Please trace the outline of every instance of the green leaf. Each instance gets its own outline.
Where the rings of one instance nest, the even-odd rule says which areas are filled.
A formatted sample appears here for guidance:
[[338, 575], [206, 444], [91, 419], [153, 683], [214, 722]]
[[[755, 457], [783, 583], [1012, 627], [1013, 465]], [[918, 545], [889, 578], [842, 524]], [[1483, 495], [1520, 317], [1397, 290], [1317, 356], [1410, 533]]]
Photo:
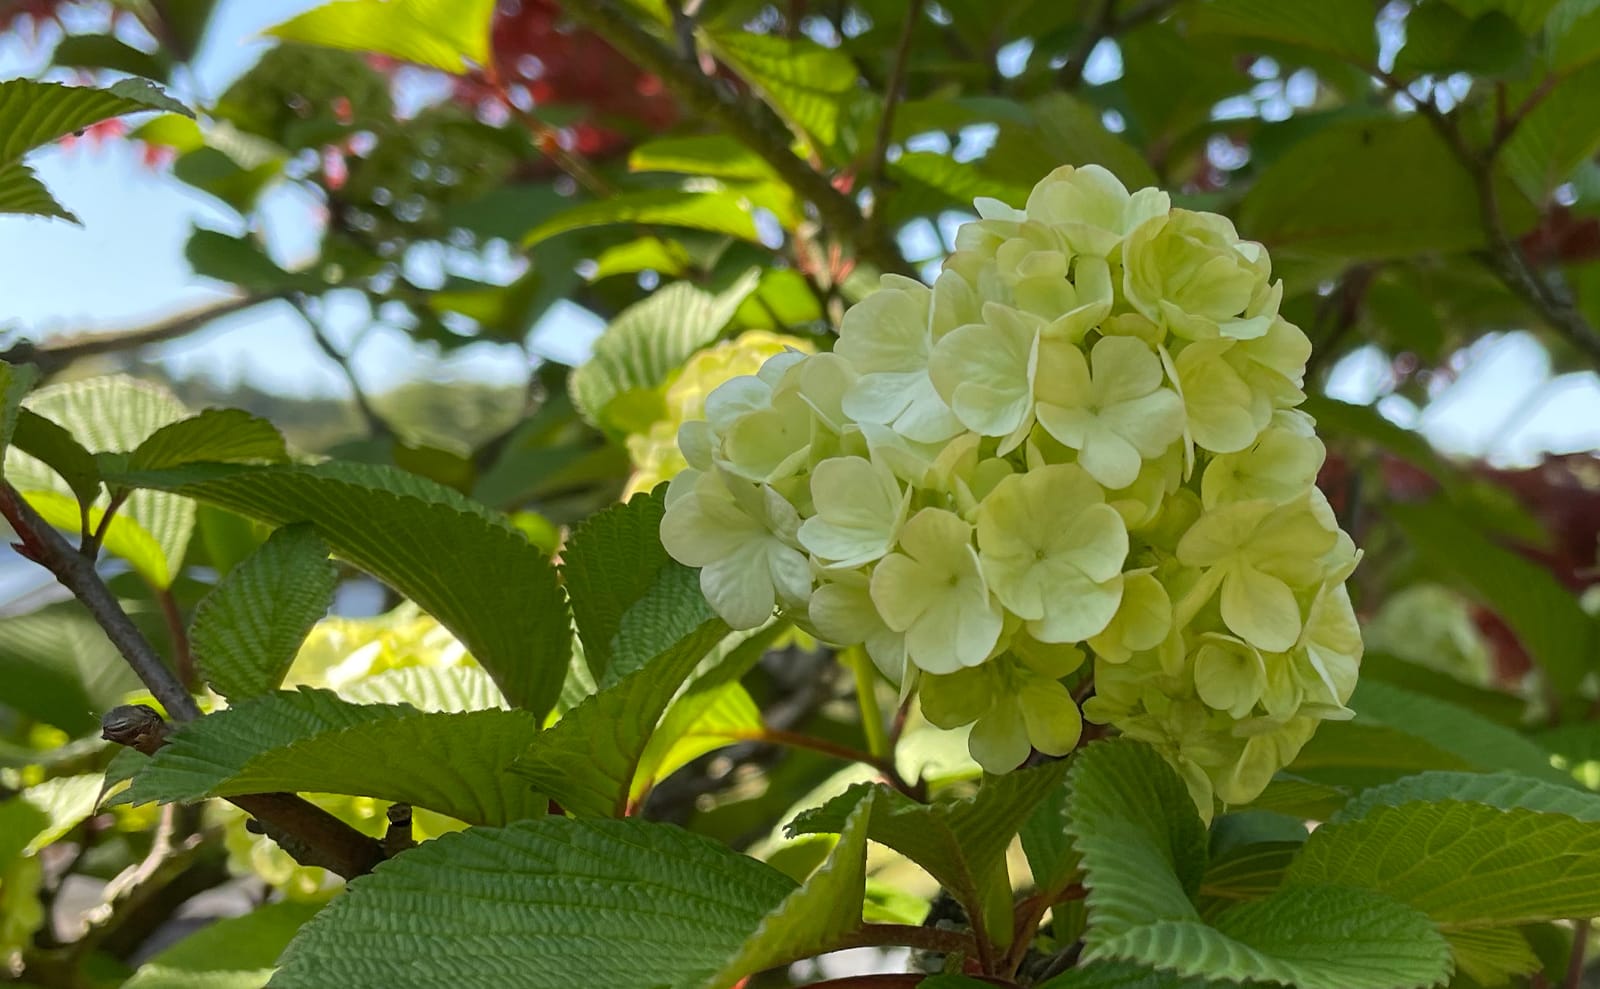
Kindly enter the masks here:
[[1311, 835], [1288, 873], [1290, 884], [1323, 883], [1377, 890], [1425, 913], [1445, 929], [1511, 925], [1600, 914], [1600, 824], [1563, 815], [1454, 799], [1371, 807], [1361, 818], [1325, 824]]
[[151, 957], [122, 985], [122, 989], [258, 989], [269, 978], [278, 957], [298, 929], [319, 911], [323, 904], [286, 901], [262, 905], [245, 915], [217, 920]]
[[37, 380], [38, 368], [32, 365], [14, 365], [0, 360], [0, 457], [3, 457], [13, 440], [22, 412], [22, 402]]
[[231, 702], [277, 689], [312, 626], [327, 613], [338, 578], [337, 569], [328, 558], [328, 548], [311, 526], [295, 525], [279, 529], [259, 549], [228, 574], [197, 606], [189, 632], [193, 655], [208, 684]]
[[202, 462], [243, 463], [262, 462], [283, 462], [289, 459], [283, 437], [270, 422], [239, 409], [208, 409], [198, 414], [163, 427], [144, 440], [133, 450], [128, 463], [128, 471], [156, 471]]
[[[1312, 256], [1380, 260], [1433, 251], [1468, 251], [1484, 245], [1484, 229], [1473, 178], [1420, 113], [1392, 119], [1362, 119], [1330, 124], [1303, 139], [1266, 168], [1240, 205], [1237, 220], [1242, 235], [1265, 242], [1273, 251]], [[1526, 201], [1508, 181], [1498, 181], [1503, 215], [1513, 231], [1525, 229], [1533, 217]]]
[[76, 216], [59, 203], [28, 166], [19, 160], [0, 165], [0, 214], [20, 214], [62, 219], [75, 223], [80, 222]]
[[1079, 862], [1071, 837], [1067, 830], [1066, 807], [1068, 793], [1065, 786], [1058, 786], [1049, 792], [1019, 829], [1019, 835], [1037, 890], [1041, 893], [1048, 894], [1064, 890], [1077, 874]]
[[1513, 977], [1527, 975], [1539, 969], [1542, 964], [1532, 950], [1526, 937], [1519, 930], [1506, 928], [1467, 928], [1445, 932], [1456, 961], [1457, 971], [1482, 986], [1499, 986], [1509, 984]]
[[1548, 49], [1547, 57], [1552, 69], [1565, 72], [1573, 71], [1600, 57], [1600, 7], [1591, 0], [1560, 0], [1551, 11], [1545, 27], [1545, 36]]
[[12, 441], [16, 449], [37, 459], [56, 473], [81, 504], [92, 504], [100, 493], [101, 483], [99, 466], [94, 456], [73, 438], [64, 427], [24, 407], [19, 413]]
[[[1459, 761], [1459, 766], [1422, 765], [1419, 769], [1473, 768], [1485, 772], [1509, 770], [1554, 783], [1572, 785], [1568, 776], [1550, 765], [1548, 755], [1535, 743], [1500, 724], [1495, 723], [1453, 704], [1374, 680], [1360, 682], [1348, 705], [1357, 713], [1355, 728], [1379, 726], [1419, 741]], [[1382, 751], [1373, 754], [1381, 761]]]
[[884, 200], [883, 206], [891, 220], [901, 223], [917, 216], [932, 214], [951, 207], [969, 210], [974, 200], [980, 197], [996, 198], [1015, 206], [1025, 202], [1029, 189], [1025, 184], [987, 175], [981, 167], [958, 161], [948, 155], [929, 151], [907, 151], [887, 165], [887, 174], [896, 185], [894, 194]]
[[688, 254], [678, 242], [654, 237], [642, 237], [602, 251], [595, 259], [595, 269], [588, 279], [593, 282], [617, 275], [651, 271], [667, 277], [680, 277], [688, 272], [690, 260]]
[[856, 86], [858, 73], [852, 60], [844, 53], [823, 47], [807, 38], [790, 39], [741, 31], [716, 31], [708, 33], [711, 48], [766, 99], [791, 127], [813, 139], [821, 148], [830, 148], [838, 142], [845, 98]]
[[592, 227], [629, 223], [689, 228], [727, 235], [754, 242], [759, 239], [750, 205], [743, 197], [732, 191], [692, 191], [665, 189], [620, 193], [563, 210], [528, 231], [522, 241], [524, 247], [530, 247], [559, 234]]
[[431, 613], [463, 642], [514, 705], [541, 714], [549, 710], [559, 692], [570, 653], [566, 607], [550, 561], [499, 515], [443, 486], [392, 468], [332, 462], [314, 466], [260, 466], [203, 465], [120, 477], [120, 482], [168, 491], [211, 503], [275, 525], [309, 522], [337, 555], [377, 577]]
[[[38, 389], [25, 400], [26, 409], [67, 430], [72, 444], [46, 425], [29, 422], [30, 445], [38, 438], [40, 452], [50, 454], [49, 464], [15, 447], [7, 453], [5, 474], [50, 524], [75, 532], [80, 528], [79, 494], [87, 496], [98, 490], [94, 478], [80, 449], [95, 454], [129, 452], [162, 427], [183, 418], [189, 411], [165, 389], [120, 375], [80, 380]], [[167, 588], [177, 576], [194, 528], [195, 506], [184, 499], [155, 492], [136, 492], [128, 497], [109, 525], [104, 542], [105, 550], [125, 558], [153, 587]], [[93, 503], [89, 521], [97, 527], [110, 497], [102, 493]], [[65, 478], [52, 468], [58, 464], [66, 474]]]
[[1222, 34], [1292, 45], [1347, 60], [1364, 67], [1376, 66], [1378, 46], [1374, 7], [1363, 0], [1323, 0], [1307, 4], [1281, 3], [1276, 0], [1213, 0], [1196, 8], [1189, 29], [1200, 34]]
[[[1600, 102], [1592, 97], [1600, 83], [1600, 65], [1591, 64], [1556, 82], [1546, 95], [1524, 116], [1502, 151], [1508, 170], [1524, 194], [1541, 206], [1547, 204], [1557, 187], [1570, 180], [1579, 166], [1592, 160], [1600, 149]], [[1511, 88], [1507, 97], [1514, 106], [1531, 97], [1535, 86], [1548, 83], [1531, 81]]]
[[63, 836], [94, 813], [103, 781], [102, 773], [51, 778], [27, 788], [19, 795], [0, 804], [0, 822], [7, 825], [0, 834], [0, 872], [18, 855], [33, 855]]
[[[1076, 967], [1040, 985], [1038, 989], [1222, 989], [1227, 983], [1211, 982], [1202, 978], [1191, 979], [1125, 962], [1097, 962]], [[921, 985], [928, 986], [926, 981]]]
[[1574, 595], [1545, 568], [1493, 542], [1447, 506], [1436, 500], [1427, 503], [1390, 505], [1384, 510], [1399, 525], [1417, 554], [1455, 580], [1461, 587], [1503, 618], [1558, 692], [1571, 695], [1581, 680], [1593, 670], [1600, 651], [1600, 622], [1585, 612]]
[[716, 340], [746, 297], [754, 290], [760, 278], [753, 268], [722, 293], [713, 294], [684, 281], [663, 288], [622, 312], [596, 341], [591, 358], [570, 377], [570, 396], [582, 416], [591, 423], [612, 426], [607, 411], [612, 402], [630, 392], [657, 388], [693, 353]]
[[1450, 800], [1482, 804], [1504, 810], [1521, 809], [1542, 813], [1562, 814], [1587, 823], [1600, 823], [1600, 795], [1511, 773], [1478, 774], [1440, 771], [1413, 775], [1389, 784], [1367, 789], [1345, 805], [1328, 823], [1335, 824], [1361, 820], [1377, 808], [1399, 806], [1411, 803]]
[[826, 862], [763, 918], [760, 925], [739, 951], [702, 985], [701, 989], [727, 989], [746, 976], [834, 950], [844, 945], [847, 936], [861, 927], [864, 900], [869, 823], [877, 801], [869, 795], [852, 809]]
[[575, 986], [639, 989], [695, 985], [713, 974], [722, 960], [735, 954], [768, 913], [794, 889], [794, 883], [766, 865], [673, 826], [634, 820], [578, 820], [548, 818], [501, 829], [476, 829], [446, 835], [380, 865], [303, 929], [284, 953], [271, 989], [388, 989], [408, 985], [447, 985], [461, 989], [570, 989]]
[[[647, 596], [625, 617], [619, 639], [629, 636], [628, 652], [654, 656], [641, 663], [630, 655], [618, 654], [614, 671], [626, 658], [628, 672], [606, 688], [582, 701], [536, 739], [511, 768], [574, 815], [583, 816], [620, 816], [626, 811], [629, 790], [651, 734], [677, 690], [699, 662], [729, 631], [725, 623], [707, 614], [685, 630], [678, 622], [664, 628], [651, 596]], [[629, 617], [640, 617], [638, 632], [630, 632]]]
[[338, 695], [349, 702], [361, 704], [409, 704], [421, 711], [448, 713], [510, 708], [486, 671], [470, 666], [444, 667], [414, 666], [392, 669], [351, 682], [337, 689]]
[[1299, 841], [1273, 841], [1244, 846], [1209, 863], [1198, 890], [1204, 914], [1211, 920], [1217, 912], [1209, 907], [1225, 908], [1230, 902], [1261, 899], [1272, 894], [1282, 885], [1287, 869], [1303, 843]]
[[[922, 867], [967, 907], [970, 916], [988, 928], [989, 936], [1004, 944], [1010, 937], [1010, 886], [1006, 877], [1005, 851], [1021, 826], [1045, 797], [1060, 784], [1067, 764], [1058, 762], [998, 776], [988, 776], [974, 796], [923, 805], [881, 784], [858, 784], [820, 807], [803, 813], [787, 826], [788, 834], [841, 833], [858, 803], [877, 800], [869, 825], [868, 837], [901, 853]], [[995, 897], [1004, 900], [996, 912]]]
[[[98, 732], [98, 712], [122, 702], [129, 692], [142, 689], [138, 679], [87, 611], [76, 601], [62, 601], [16, 617], [0, 619], [0, 682], [6, 685], [0, 693], [0, 708], [8, 708], [52, 725], [75, 737]], [[122, 603], [137, 619], [143, 617], [131, 601]]]
[[1547, 17], [1559, 0], [1447, 0], [1452, 6], [1473, 17], [1480, 17], [1490, 12], [1498, 12], [1508, 17], [1518, 29], [1525, 33], [1534, 33], [1544, 25]]
[[1457, 71], [1492, 77], [1508, 73], [1529, 60], [1529, 45], [1516, 24], [1503, 12], [1490, 10], [1477, 17], [1469, 17], [1445, 3], [1420, 5], [1406, 17], [1406, 43], [1399, 53], [1392, 71], [1399, 77], [1408, 79], [1423, 74], [1447, 75]]
[[772, 167], [761, 157], [734, 138], [724, 135], [691, 135], [655, 139], [639, 145], [629, 153], [628, 168], [636, 172], [671, 172], [743, 180], [766, 180], [776, 177]]
[[160, 79], [166, 76], [170, 63], [162, 53], [149, 53], [134, 47], [110, 34], [69, 34], [56, 45], [51, 57], [55, 65], [91, 69], [104, 68], [153, 79]]
[[338, 0], [299, 15], [267, 32], [285, 40], [379, 54], [458, 74], [466, 72], [473, 65], [490, 65], [490, 27], [494, 9], [494, 0]]
[[1350, 989], [1433, 985], [1450, 971], [1448, 945], [1423, 915], [1370, 890], [1315, 886], [1285, 887], [1268, 897], [1223, 910], [1211, 926], [1203, 922], [1192, 899], [1202, 882], [1206, 863], [1206, 834], [1183, 782], [1153, 748], [1127, 739], [1093, 744], [1076, 756], [1069, 777], [1068, 823], [1082, 858], [1089, 922], [1085, 937], [1087, 961], [1122, 959], [1192, 977], [1282, 982], [1306, 989]]
[[230, 283], [255, 292], [272, 293], [291, 291], [318, 292], [328, 288], [322, 279], [311, 273], [287, 271], [270, 258], [258, 242], [249, 236], [236, 237], [214, 230], [196, 228], [185, 246], [185, 256], [196, 274]]
[[124, 79], [106, 88], [74, 87], [28, 79], [11, 79], [0, 82], [0, 165], [19, 160], [26, 152], [96, 123], [127, 114], [152, 110], [162, 110], [193, 116], [191, 111], [165, 94], [160, 88], [143, 79]]
[[279, 791], [349, 794], [409, 803], [477, 824], [500, 824], [544, 814], [547, 802], [504, 772], [539, 730], [540, 718], [528, 711], [479, 711], [460, 713], [423, 713], [405, 704], [354, 705], [327, 691], [304, 689], [255, 697], [181, 727], [149, 761], [118, 801], [138, 804]]
[[574, 529], [563, 554], [561, 573], [590, 670], [598, 680], [604, 677], [610, 665], [613, 642], [626, 612], [656, 584], [659, 571], [671, 563], [658, 534], [664, 511], [664, 489], [654, 493], [637, 495], [625, 503], [612, 505], [584, 520]]

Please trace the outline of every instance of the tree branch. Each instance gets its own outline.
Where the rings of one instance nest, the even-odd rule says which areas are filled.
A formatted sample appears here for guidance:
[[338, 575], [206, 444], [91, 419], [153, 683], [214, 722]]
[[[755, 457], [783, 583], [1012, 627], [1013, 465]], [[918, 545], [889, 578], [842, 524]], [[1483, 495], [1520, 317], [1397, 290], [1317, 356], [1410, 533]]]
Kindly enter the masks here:
[[[1445, 113], [1431, 100], [1420, 100], [1409, 92], [1401, 79], [1386, 71], [1369, 69], [1393, 94], [1405, 97], [1430, 124], [1451, 149], [1474, 182], [1488, 249], [1486, 261], [1504, 284], [1544, 318], [1547, 324], [1568, 342], [1600, 363], [1600, 331], [1588, 323], [1564, 287], [1538, 276], [1518, 243], [1509, 235], [1500, 212], [1495, 170], [1498, 153], [1521, 119], [1515, 115], [1505, 123], [1489, 146], [1481, 151], [1474, 149], [1451, 116]], [[1538, 101], [1531, 98], [1523, 105], [1529, 108]], [[1542, 87], [1534, 92], [1542, 99]]]
[[[226, 799], [255, 818], [259, 831], [276, 842], [299, 863], [325, 868], [348, 879], [367, 873], [387, 857], [381, 841], [363, 834], [333, 815], [298, 796], [290, 793], [264, 793], [232, 796]], [[151, 756], [167, 743], [170, 728], [153, 709], [143, 705], [128, 705], [110, 709], [102, 718], [102, 737]]]
[[[875, 190], [883, 183], [887, 154], [891, 142], [894, 117], [899, 103], [903, 97], [910, 52], [914, 33], [922, 12], [923, 0], [908, 0], [908, 5], [885, 94], [884, 108], [880, 116], [875, 146], [868, 174]], [[874, 215], [882, 214], [881, 203], [874, 202]]]
[[144, 327], [116, 332], [75, 334], [36, 344], [29, 341], [19, 342], [0, 355], [7, 363], [33, 363], [46, 375], [56, 373], [80, 359], [107, 353], [118, 352], [170, 341], [201, 329], [214, 320], [280, 297], [275, 294], [242, 296], [219, 303], [189, 310]]
[[174, 719], [182, 721], [194, 720], [201, 714], [196, 702], [126, 614], [96, 571], [93, 560], [77, 551], [8, 483], [0, 482], [0, 511], [18, 535], [22, 554], [47, 569], [82, 602], [144, 684]]
[[567, 13], [595, 31], [643, 69], [657, 76], [686, 103], [692, 114], [703, 117], [755, 151], [802, 197], [814, 204], [824, 224], [835, 234], [852, 240], [859, 255], [883, 271], [915, 275], [891, 237], [870, 228], [853, 198], [837, 190], [826, 176], [814, 170], [790, 151], [793, 137], [778, 115], [763, 101], [739, 97], [699, 71], [699, 67], [681, 59], [646, 30], [636, 16], [621, 12], [608, 0], [589, 0], [564, 7]]
[[[0, 482], [0, 511], [19, 536], [21, 553], [47, 569], [83, 603], [126, 661], [175, 720], [187, 722], [202, 716], [197, 703], [124, 611], [96, 571], [93, 560], [74, 549], [9, 483]], [[298, 796], [283, 792], [235, 797], [231, 801], [261, 822], [265, 832], [300, 863], [325, 867], [348, 879], [369, 871], [384, 858], [382, 845]], [[166, 742], [166, 724], [152, 708], [141, 706], [114, 708], [102, 720], [103, 737], [149, 754]]]
[[1101, 41], [1160, 17], [1175, 5], [1178, 0], [1146, 0], [1118, 16], [1113, 12], [1114, 0], [1099, 0], [1093, 14], [1086, 21], [1085, 27], [1071, 50], [1057, 77], [1058, 87], [1070, 91], [1081, 85], [1084, 71], [1091, 55]]

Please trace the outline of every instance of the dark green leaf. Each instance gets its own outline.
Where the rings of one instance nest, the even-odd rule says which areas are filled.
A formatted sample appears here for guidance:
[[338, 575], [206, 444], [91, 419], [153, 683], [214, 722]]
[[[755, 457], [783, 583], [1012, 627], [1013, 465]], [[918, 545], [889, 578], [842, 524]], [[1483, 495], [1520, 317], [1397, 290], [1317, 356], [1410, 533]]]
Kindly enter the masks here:
[[664, 512], [664, 490], [648, 495], [642, 494], [589, 517], [574, 529], [562, 559], [561, 571], [590, 670], [599, 682], [610, 668], [613, 643], [628, 609], [641, 599], [657, 581], [659, 570], [672, 564], [660, 542], [659, 529]]
[[461, 713], [425, 713], [403, 704], [353, 705], [326, 691], [304, 689], [255, 697], [184, 726], [149, 761], [118, 801], [136, 803], [283, 791], [349, 794], [409, 803], [477, 824], [500, 824], [544, 814], [547, 802], [504, 771], [539, 730], [540, 718], [527, 711], [486, 710]]
[[1374, 7], [1365, 0], [1321, 0], [1315, 3], [1282, 3], [1277, 0], [1213, 0], [1196, 8], [1190, 28], [1199, 33], [1216, 33], [1298, 46], [1347, 60], [1363, 66], [1376, 66], [1378, 46]]
[[237, 409], [208, 409], [196, 415], [162, 427], [139, 444], [132, 452], [127, 466], [130, 471], [159, 471], [201, 462], [238, 463], [269, 463], [289, 460], [284, 439], [274, 426], [266, 420]]
[[531, 247], [559, 234], [591, 227], [628, 223], [646, 224], [704, 230], [754, 241], [759, 239], [749, 204], [737, 193], [730, 191], [699, 192], [667, 189], [622, 193], [569, 208], [549, 218], [525, 234], [522, 241], [524, 247]]
[[404, 985], [447, 985], [461, 989], [571, 989], [576, 986], [639, 989], [695, 985], [713, 975], [722, 960], [736, 954], [761, 921], [794, 887], [793, 882], [766, 865], [673, 826], [633, 820], [608, 821], [549, 818], [500, 829], [475, 829], [446, 835], [382, 864], [303, 929], [283, 955], [272, 989], [392, 989]]
[[202, 676], [220, 694], [234, 701], [272, 691], [280, 685], [312, 625], [327, 613], [339, 575], [328, 557], [328, 548], [311, 527], [298, 525], [281, 528], [259, 549], [228, 574], [198, 605], [189, 632], [192, 651]]
[[125, 79], [106, 88], [74, 87], [26, 79], [11, 79], [0, 82], [0, 165], [20, 159], [27, 152], [65, 135], [110, 118], [143, 111], [162, 110], [192, 116], [192, 112], [144, 79]]
[[75, 223], [79, 222], [77, 217], [60, 204], [26, 164], [20, 161], [0, 164], [0, 214], [20, 214], [62, 219]]
[[286, 901], [262, 905], [242, 916], [226, 918], [210, 924], [158, 953], [141, 965], [130, 980], [122, 984], [122, 989], [253, 989], [265, 983], [277, 959], [296, 931], [317, 913], [323, 904]]

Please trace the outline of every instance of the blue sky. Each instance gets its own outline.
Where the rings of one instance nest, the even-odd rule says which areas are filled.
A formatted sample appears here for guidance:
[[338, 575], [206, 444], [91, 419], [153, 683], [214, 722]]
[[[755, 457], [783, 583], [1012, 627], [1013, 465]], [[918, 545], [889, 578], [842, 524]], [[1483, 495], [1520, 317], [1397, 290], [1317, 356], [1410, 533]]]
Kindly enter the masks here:
[[[29, 157], [47, 184], [83, 221], [82, 228], [55, 221], [0, 216], [0, 328], [30, 337], [130, 327], [221, 296], [221, 286], [191, 275], [182, 251], [193, 222], [241, 233], [236, 215], [162, 172], [145, 168], [135, 147], [114, 144], [48, 149]], [[1600, 379], [1592, 372], [1552, 378], [1544, 350], [1527, 334], [1512, 333], [1483, 341], [1460, 359], [1457, 376], [1420, 409], [1393, 395], [1379, 400], [1380, 410], [1402, 425], [1416, 427], [1444, 450], [1524, 462], [1546, 449], [1562, 451], [1600, 448]], [[159, 359], [176, 375], [200, 373], [293, 395], [340, 395], [348, 391], [341, 374], [316, 350], [304, 325], [286, 305], [274, 303], [217, 322], [207, 330], [160, 348]], [[364, 335], [353, 364], [365, 388], [377, 392], [411, 378], [523, 381], [527, 362], [515, 347], [473, 344], [447, 359], [412, 344], [402, 331], [381, 327]], [[222, 0], [202, 53], [175, 88], [185, 98], [212, 99], [264, 49], [261, 30], [313, 5], [319, 0]], [[263, 211], [264, 233], [282, 262], [303, 259], [316, 245], [315, 203], [297, 191], [284, 187], [271, 194]], [[599, 327], [593, 317], [571, 306], [553, 309], [535, 332], [534, 350], [571, 361], [580, 359]], [[1364, 403], [1379, 399], [1389, 371], [1378, 354], [1365, 351], [1335, 367], [1330, 393]], [[41, 67], [40, 49], [15, 36], [0, 38], [0, 77], [35, 74]], [[365, 322], [356, 308], [335, 305], [330, 313], [335, 336], [343, 342]], [[1094, 74], [1114, 75], [1120, 68], [1113, 49], [1095, 54]]]

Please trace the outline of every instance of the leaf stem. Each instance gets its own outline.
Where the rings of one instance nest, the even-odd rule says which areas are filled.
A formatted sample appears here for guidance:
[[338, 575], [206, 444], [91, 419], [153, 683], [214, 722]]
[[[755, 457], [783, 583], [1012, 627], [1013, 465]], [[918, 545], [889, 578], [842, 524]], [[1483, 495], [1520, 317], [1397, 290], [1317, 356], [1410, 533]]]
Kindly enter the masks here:
[[972, 932], [915, 925], [881, 923], [864, 925], [842, 939], [834, 950], [874, 946], [904, 946], [942, 954], [959, 954], [970, 957], [974, 955], [977, 945]]
[[856, 646], [845, 650], [840, 654], [841, 660], [851, 668], [858, 705], [869, 752], [875, 760], [883, 761], [892, 760], [892, 749], [886, 731], [882, 711], [877, 696], [875, 667], [862, 647]]
[[170, 587], [160, 589], [156, 595], [172, 644], [174, 660], [179, 680], [189, 692], [198, 686], [198, 678], [188, 635], [182, 614], [175, 596]]
[[919, 788], [903, 778], [889, 758], [879, 758], [868, 752], [820, 738], [786, 730], [763, 727], [759, 730], [730, 733], [724, 737], [746, 741], [752, 741], [814, 751], [840, 759], [864, 764], [876, 769], [889, 784], [912, 799], [923, 802], [927, 799]]
[[1591, 923], [1590, 919], [1585, 918], [1577, 921], [1574, 925], [1573, 934], [1573, 943], [1563, 984], [1563, 989], [1579, 989], [1582, 983], [1587, 945]]

